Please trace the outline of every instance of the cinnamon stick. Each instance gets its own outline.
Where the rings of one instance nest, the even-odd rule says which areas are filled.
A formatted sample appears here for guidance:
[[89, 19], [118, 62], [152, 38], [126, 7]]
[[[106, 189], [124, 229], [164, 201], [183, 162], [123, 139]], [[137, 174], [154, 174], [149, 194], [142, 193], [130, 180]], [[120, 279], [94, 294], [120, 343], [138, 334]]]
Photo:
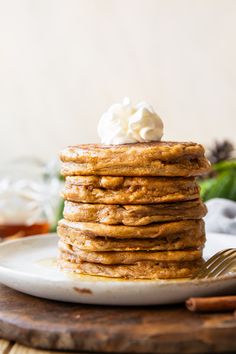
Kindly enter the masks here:
[[207, 297], [203, 298], [199, 297], [194, 298], [194, 297], [190, 298], [186, 300], [185, 304], [188, 310], [195, 312], [212, 312], [229, 311], [236, 310], [236, 296], [220, 296], [218, 297]]

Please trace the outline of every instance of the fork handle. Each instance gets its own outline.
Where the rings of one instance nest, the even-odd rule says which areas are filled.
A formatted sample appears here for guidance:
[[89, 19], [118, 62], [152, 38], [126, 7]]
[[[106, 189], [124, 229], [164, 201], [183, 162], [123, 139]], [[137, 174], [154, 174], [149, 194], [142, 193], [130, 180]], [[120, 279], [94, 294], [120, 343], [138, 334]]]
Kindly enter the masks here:
[[220, 296], [218, 297], [197, 297], [195, 298], [193, 297], [186, 300], [185, 304], [188, 310], [195, 312], [219, 312], [236, 310], [236, 296]]

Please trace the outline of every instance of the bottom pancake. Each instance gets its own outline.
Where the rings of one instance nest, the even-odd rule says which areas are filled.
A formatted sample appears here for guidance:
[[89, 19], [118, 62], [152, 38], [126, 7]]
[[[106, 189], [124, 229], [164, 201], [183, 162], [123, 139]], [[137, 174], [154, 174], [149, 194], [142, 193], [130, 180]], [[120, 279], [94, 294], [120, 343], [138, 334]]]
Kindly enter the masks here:
[[144, 261], [138, 262], [134, 264], [129, 264], [107, 265], [96, 263], [84, 262], [74, 263], [63, 259], [59, 257], [58, 263], [61, 270], [72, 272], [79, 274], [98, 276], [117, 278], [136, 279], [166, 279], [187, 278], [192, 276], [200, 267], [203, 263], [202, 259], [192, 261], [178, 262], [164, 262]]
[[67, 245], [60, 241], [59, 244], [59, 265], [62, 270], [66, 270], [82, 274], [102, 276], [118, 278], [143, 279], [165, 279], [189, 277], [195, 272], [196, 272], [203, 262], [202, 257], [202, 250], [198, 249], [193, 249], [177, 251], [165, 251], [161, 252], [149, 251], [117, 252], [89, 252]]

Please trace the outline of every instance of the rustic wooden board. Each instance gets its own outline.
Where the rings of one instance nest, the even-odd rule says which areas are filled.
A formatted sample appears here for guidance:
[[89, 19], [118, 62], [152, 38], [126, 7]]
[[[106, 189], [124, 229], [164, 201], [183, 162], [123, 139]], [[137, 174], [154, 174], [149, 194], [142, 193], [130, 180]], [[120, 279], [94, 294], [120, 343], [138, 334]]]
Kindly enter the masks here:
[[47, 349], [97, 352], [142, 353], [217, 353], [235, 352], [236, 348], [236, 322], [232, 313], [214, 314], [197, 314], [189, 312], [182, 306], [122, 307], [83, 305], [56, 302], [37, 298], [20, 293], [0, 285], [0, 337], [18, 342], [29, 346]]

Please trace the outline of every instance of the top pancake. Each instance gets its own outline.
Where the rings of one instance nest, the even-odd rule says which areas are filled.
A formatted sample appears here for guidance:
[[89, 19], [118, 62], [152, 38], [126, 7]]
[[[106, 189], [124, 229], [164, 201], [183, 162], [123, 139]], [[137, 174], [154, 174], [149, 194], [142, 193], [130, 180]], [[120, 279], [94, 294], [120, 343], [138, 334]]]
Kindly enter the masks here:
[[142, 143], [118, 145], [85, 144], [73, 146], [70, 146], [62, 151], [60, 156], [62, 163], [62, 173], [64, 176], [83, 175], [99, 175], [122, 176], [180, 176], [184, 177], [201, 175], [209, 171], [210, 165], [204, 154], [204, 149], [202, 145], [190, 142], [161, 142]]

